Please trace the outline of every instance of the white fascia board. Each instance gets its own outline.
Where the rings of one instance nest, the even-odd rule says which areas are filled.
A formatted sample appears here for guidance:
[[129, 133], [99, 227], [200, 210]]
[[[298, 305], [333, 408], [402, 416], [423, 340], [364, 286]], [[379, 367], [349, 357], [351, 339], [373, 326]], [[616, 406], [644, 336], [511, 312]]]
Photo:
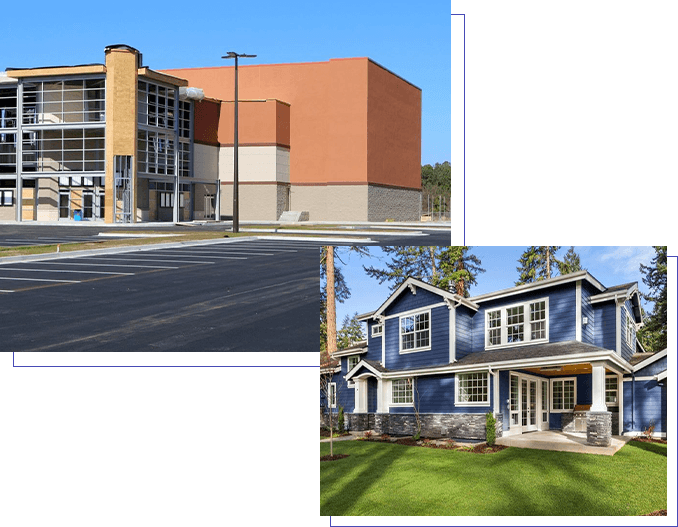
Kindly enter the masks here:
[[320, 369], [320, 373], [321, 375], [325, 374], [334, 373], [340, 373], [341, 371], [341, 366], [338, 366], [334, 368], [322, 368]]
[[453, 300], [468, 307], [474, 311], [478, 311], [479, 306], [473, 302], [458, 295], [436, 287], [415, 278], [409, 277], [400, 285], [378, 309], [371, 314], [371, 318], [375, 318], [381, 315], [392, 302], [407, 288], [412, 286], [424, 289], [440, 296], [445, 299]]
[[656, 361], [666, 356], [667, 354], [667, 348], [666, 350], [661, 351], [633, 366], [631, 371], [635, 372], [640, 370], [646, 367]]
[[367, 345], [359, 347], [346, 349], [337, 351], [332, 354], [332, 358], [337, 358], [354, 355], [367, 353], [368, 349], [367, 350]]
[[581, 271], [574, 273], [568, 274], [537, 282], [521, 285], [491, 293], [472, 297], [468, 300], [474, 303], [484, 302], [522, 293], [551, 287], [555, 285], [559, 285], [579, 280], [586, 280], [601, 291], [605, 291], [605, 287], [586, 271]]
[[655, 380], [660, 381], [666, 379], [667, 375], [667, 370], [664, 370], [664, 371], [654, 376]]
[[356, 319], [360, 321], [366, 321], [372, 318], [374, 314], [374, 311], [370, 312], [362, 314], [356, 316]]
[[582, 362], [601, 361], [608, 360], [626, 371], [630, 372], [630, 368], [622, 363], [613, 351], [603, 350], [605, 351], [560, 356], [502, 361], [493, 361], [489, 362], [465, 365], [447, 365], [438, 367], [424, 368], [416, 370], [396, 371], [381, 374], [384, 379], [401, 377], [405, 374], [411, 376], [435, 375], [440, 374], [475, 371], [515, 369], [580, 363]]
[[343, 377], [348, 380], [363, 366], [372, 372], [377, 378], [382, 379], [382, 373], [377, 370], [369, 364], [362, 360]]

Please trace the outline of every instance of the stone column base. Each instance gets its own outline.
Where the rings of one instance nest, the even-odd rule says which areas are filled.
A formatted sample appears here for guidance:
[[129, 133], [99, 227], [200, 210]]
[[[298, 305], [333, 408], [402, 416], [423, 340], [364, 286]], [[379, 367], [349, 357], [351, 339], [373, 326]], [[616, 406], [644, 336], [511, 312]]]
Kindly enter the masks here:
[[594, 446], [609, 446], [611, 442], [612, 426], [611, 412], [587, 412], [587, 443]]

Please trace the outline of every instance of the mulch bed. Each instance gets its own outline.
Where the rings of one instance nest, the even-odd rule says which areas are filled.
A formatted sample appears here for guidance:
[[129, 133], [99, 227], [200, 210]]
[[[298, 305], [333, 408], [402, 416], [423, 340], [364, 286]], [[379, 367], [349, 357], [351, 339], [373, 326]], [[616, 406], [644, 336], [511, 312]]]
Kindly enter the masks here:
[[463, 451], [480, 454], [487, 454], [497, 452], [509, 447], [501, 445], [496, 445], [489, 447], [485, 442], [476, 444], [473, 447], [457, 444], [453, 441], [436, 442], [428, 440], [416, 440], [412, 437], [393, 438], [380, 436], [369, 438], [360, 438], [363, 440], [378, 442], [393, 443], [406, 446], [412, 446], [428, 448]]
[[338, 454], [333, 456], [329, 455], [323, 456], [320, 457], [320, 461], [332, 461], [348, 457], [350, 455], [346, 454]]
[[645, 516], [667, 516], [667, 510], [658, 510], [651, 513], [644, 515]]
[[635, 441], [651, 443], [667, 444], [667, 440], [654, 438], [638, 437], [636, 437], [631, 440]]

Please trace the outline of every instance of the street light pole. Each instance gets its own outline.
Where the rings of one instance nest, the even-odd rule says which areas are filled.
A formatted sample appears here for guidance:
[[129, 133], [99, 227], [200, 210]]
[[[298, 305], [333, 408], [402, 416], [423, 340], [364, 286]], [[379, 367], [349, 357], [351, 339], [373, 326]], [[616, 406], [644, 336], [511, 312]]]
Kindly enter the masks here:
[[239, 217], [238, 174], [238, 57], [244, 57], [249, 58], [256, 57], [256, 55], [240, 54], [233, 52], [228, 52], [226, 56], [222, 56], [222, 59], [226, 59], [235, 58], [235, 80], [234, 117], [234, 174], [233, 197], [233, 232], [235, 233], [239, 232]]

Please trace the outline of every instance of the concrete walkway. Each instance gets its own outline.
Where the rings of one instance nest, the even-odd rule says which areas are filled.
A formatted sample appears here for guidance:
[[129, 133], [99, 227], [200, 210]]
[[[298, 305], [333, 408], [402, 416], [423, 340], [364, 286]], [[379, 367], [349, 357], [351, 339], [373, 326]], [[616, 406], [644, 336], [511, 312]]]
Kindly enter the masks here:
[[540, 431], [498, 438], [496, 442], [500, 445], [522, 448], [527, 448], [571, 452], [608, 455], [613, 455], [629, 441], [633, 438], [630, 436], [612, 436], [610, 446], [606, 447], [598, 447], [587, 444], [586, 439], [586, 433], [565, 433], [557, 431]]
[[[357, 436], [358, 438], [358, 433], [351, 433], [351, 435], [343, 436], [332, 439], [335, 441], [341, 441], [352, 440], [356, 439]], [[320, 442], [330, 442], [330, 438], [325, 438], [320, 440]]]

